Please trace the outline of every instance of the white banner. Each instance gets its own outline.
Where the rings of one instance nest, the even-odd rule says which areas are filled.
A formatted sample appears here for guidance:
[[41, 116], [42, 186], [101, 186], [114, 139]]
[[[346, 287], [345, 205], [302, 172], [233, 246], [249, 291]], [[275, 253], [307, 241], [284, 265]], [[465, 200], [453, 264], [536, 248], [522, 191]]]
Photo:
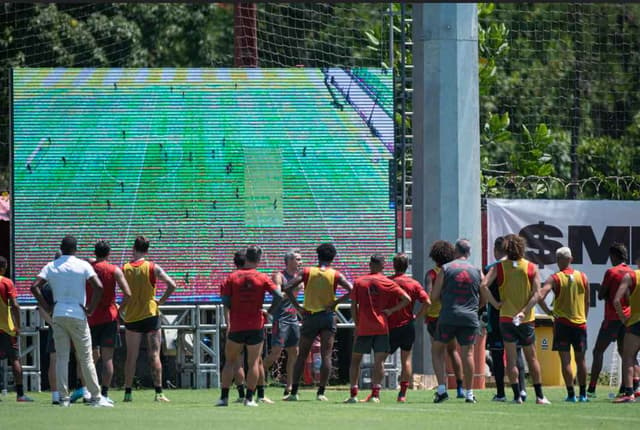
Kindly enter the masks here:
[[[487, 261], [493, 261], [493, 245], [495, 238], [511, 233], [519, 234], [527, 240], [527, 249], [526, 258], [538, 264], [543, 281], [558, 269], [555, 263], [555, 250], [563, 245], [571, 248], [574, 259], [572, 266], [586, 274], [591, 285], [591, 306], [588, 319], [588, 337], [589, 351], [587, 358], [589, 367], [592, 359], [591, 354], [604, 313], [604, 302], [596, 299], [597, 295], [596, 290], [603, 279], [605, 271], [611, 266], [608, 255], [608, 250], [612, 243], [619, 242], [626, 244], [632, 263], [640, 256], [640, 202], [632, 201], [587, 201], [565, 200], [521, 200], [489, 199], [487, 213], [488, 236], [487, 249]], [[606, 354], [604, 367], [608, 368], [610, 354]]]

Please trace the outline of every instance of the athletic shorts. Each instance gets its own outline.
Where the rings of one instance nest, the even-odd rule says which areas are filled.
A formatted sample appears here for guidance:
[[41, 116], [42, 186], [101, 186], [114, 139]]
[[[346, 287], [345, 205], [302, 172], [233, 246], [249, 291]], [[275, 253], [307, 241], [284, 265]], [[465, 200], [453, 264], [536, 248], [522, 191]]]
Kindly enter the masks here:
[[295, 347], [298, 345], [300, 338], [300, 327], [298, 323], [287, 322], [283, 323], [277, 320], [273, 322], [272, 331], [272, 341], [271, 343], [272, 347], [280, 347], [284, 348]]
[[627, 331], [625, 325], [619, 320], [608, 320], [604, 319], [602, 323], [597, 336], [596, 344], [601, 344], [608, 345], [613, 342], [617, 341], [621, 342], [623, 341], [625, 332]]
[[17, 336], [12, 336], [4, 332], [0, 332], [0, 360], [4, 359], [6, 358], [9, 362], [9, 366], [14, 361], [19, 358], [19, 351], [18, 347]]
[[432, 338], [435, 338], [436, 331], [438, 322], [438, 318], [428, 318], [426, 322], [428, 332]]
[[626, 331], [636, 336], [639, 336], [640, 338], [640, 322], [637, 322], [626, 328]]
[[239, 344], [249, 345], [250, 346], [260, 344], [264, 341], [264, 329], [259, 329], [257, 330], [248, 330], [242, 331], [232, 332], [228, 334], [227, 338], [232, 341]]
[[124, 322], [126, 329], [135, 332], [145, 334], [155, 331], [160, 329], [161, 325], [160, 316], [153, 316], [141, 320], [129, 323]]
[[554, 337], [552, 350], [556, 351], [569, 352], [572, 345], [575, 352], [586, 352], [587, 348], [587, 332], [586, 328], [583, 328], [555, 322], [554, 325]]
[[104, 347], [111, 348], [115, 348], [117, 344], [117, 339], [119, 336], [119, 326], [117, 321], [118, 320], [106, 323], [97, 325], [90, 328], [93, 348]]
[[467, 346], [475, 343], [475, 340], [478, 333], [478, 327], [462, 326], [458, 326], [443, 324], [438, 324], [435, 333], [434, 340], [445, 344], [450, 342], [455, 339], [460, 346]]
[[382, 353], [380, 352], [388, 353], [390, 350], [389, 337], [388, 333], [383, 335], [357, 336], [354, 345], [353, 352], [363, 354], [369, 354], [373, 350], [374, 353]]
[[519, 346], [529, 346], [535, 343], [535, 330], [534, 323], [523, 323], [517, 326], [511, 322], [500, 322], [500, 328], [504, 343], [515, 343]]
[[54, 337], [54, 332], [53, 327], [49, 327], [47, 334], [47, 341], [46, 352], [50, 354], [55, 353], [56, 353]]
[[389, 333], [390, 353], [392, 354], [399, 348], [403, 351], [410, 351], [412, 348], [415, 341], [415, 329], [414, 322], [412, 321], [407, 324], [403, 326], [391, 329], [390, 329]]
[[313, 339], [323, 331], [330, 331], [335, 334], [337, 330], [337, 326], [334, 312], [330, 311], [321, 311], [319, 312], [307, 315], [303, 320], [300, 332], [301, 336]]

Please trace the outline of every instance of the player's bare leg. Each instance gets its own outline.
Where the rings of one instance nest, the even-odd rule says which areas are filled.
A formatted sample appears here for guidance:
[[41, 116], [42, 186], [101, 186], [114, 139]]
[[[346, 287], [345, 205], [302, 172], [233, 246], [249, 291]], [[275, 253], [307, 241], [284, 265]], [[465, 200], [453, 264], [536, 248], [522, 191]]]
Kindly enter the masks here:
[[372, 390], [371, 394], [367, 399], [367, 401], [377, 403], [381, 401], [379, 400], [382, 381], [384, 377], [384, 362], [388, 356], [388, 352], [375, 352], [374, 355], [374, 362], [372, 380]]
[[317, 392], [317, 400], [326, 401], [328, 400], [325, 395], [325, 390], [330, 376], [332, 364], [332, 358], [335, 335], [331, 330], [323, 330], [320, 334], [321, 352], [321, 362], [319, 386]]
[[254, 400], [253, 395], [256, 389], [260, 371], [263, 366], [260, 358], [262, 351], [263, 344], [261, 341], [259, 344], [253, 345], [247, 345], [247, 359], [248, 363], [247, 382], [247, 390], [245, 398], [245, 406], [257, 406], [257, 404]]
[[347, 403], [357, 403], [358, 386], [358, 382], [360, 377], [360, 370], [363, 354], [355, 352], [352, 352], [349, 375], [350, 379], [350, 397], [344, 401]]
[[446, 347], [446, 352], [451, 362], [456, 380], [456, 384], [457, 398], [463, 398], [464, 396], [462, 385], [463, 383], [463, 366], [461, 357], [457, 347], [458, 343], [454, 339], [454, 341], [448, 343]]
[[111, 385], [112, 380], [114, 372], [113, 358], [114, 354], [114, 348], [110, 347], [100, 347], [102, 363], [102, 382], [101, 393], [103, 397], [108, 398], [108, 390]]
[[474, 371], [475, 371], [474, 360], [473, 353], [474, 355], [474, 344], [467, 345], [461, 346], [462, 353], [461, 355], [462, 363], [464, 371], [464, 387], [466, 394], [466, 402], [476, 403], [473, 393], [472, 387]]
[[437, 379], [438, 385], [437, 391], [434, 400], [435, 403], [439, 403], [449, 398], [446, 389], [446, 367], [445, 356], [448, 345], [432, 339], [432, 359], [435, 375]]
[[536, 355], [535, 345], [531, 345], [525, 346], [524, 345], [522, 349], [526, 359], [533, 384], [536, 396], [536, 404], [549, 404], [550, 402], [544, 396], [542, 391], [541, 378], [541, 370], [539, 362]]
[[622, 363], [623, 393], [613, 401], [616, 403], [620, 403], [635, 402], [635, 397], [633, 391], [633, 379], [635, 371], [634, 367], [636, 363], [636, 356], [640, 348], [640, 337], [628, 332], [624, 335], [624, 353], [622, 359]]
[[148, 333], [147, 338], [150, 365], [155, 391], [155, 401], [160, 402], [170, 402], [163, 393], [162, 386], [162, 364], [160, 359], [161, 341], [161, 330], [155, 330]]
[[128, 402], [132, 401], [132, 396], [131, 391], [136, 368], [142, 334], [140, 333], [129, 330], [125, 330], [125, 335], [127, 351], [125, 366], [125, 374], [124, 378], [125, 386], [125, 394], [124, 401]]
[[294, 401], [298, 399], [298, 388], [300, 379], [304, 371], [305, 362], [307, 357], [311, 350], [314, 340], [315, 339], [305, 336], [301, 336], [299, 344], [299, 353], [297, 358], [295, 362], [293, 374], [291, 394], [282, 400], [289, 401]]
[[400, 381], [401, 389], [398, 395], [398, 402], [406, 402], [406, 391], [409, 385], [412, 375], [412, 351], [410, 350], [406, 351], [401, 349], [400, 353], [401, 355], [401, 370]]
[[293, 377], [294, 369], [298, 354], [298, 347], [297, 346], [293, 347], [286, 348], [287, 356], [287, 363], [286, 367], [287, 377], [287, 384], [286, 388], [288, 392], [291, 390], [293, 382]]
[[227, 338], [225, 345], [225, 363], [221, 375], [221, 397], [215, 406], [228, 406], [229, 388], [234, 378], [235, 369], [238, 361], [242, 353], [244, 346], [243, 344], [237, 343]]

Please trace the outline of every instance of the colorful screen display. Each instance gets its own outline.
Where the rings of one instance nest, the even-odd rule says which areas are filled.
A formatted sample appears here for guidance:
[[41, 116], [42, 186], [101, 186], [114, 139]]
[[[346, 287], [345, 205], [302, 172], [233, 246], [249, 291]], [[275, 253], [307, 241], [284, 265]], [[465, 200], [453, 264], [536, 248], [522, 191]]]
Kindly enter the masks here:
[[130, 259], [134, 237], [144, 234], [151, 242], [148, 258], [162, 266], [179, 286], [171, 302], [209, 302], [218, 300], [221, 281], [233, 269], [233, 252], [252, 243], [262, 246], [264, 254], [260, 269], [268, 272], [282, 268], [284, 252], [299, 247], [306, 265], [316, 264], [315, 249], [320, 242], [332, 241], [339, 252], [334, 265], [351, 279], [368, 271], [368, 256], [375, 252], [391, 257], [395, 247], [395, 209], [390, 195], [389, 170], [393, 155], [392, 84], [392, 72], [378, 69], [14, 69], [12, 77], [14, 276], [22, 301], [31, 299], [28, 287], [43, 265], [51, 260], [64, 234], [73, 234], [79, 241], [78, 257], [91, 258], [95, 241], [106, 238], [112, 244], [111, 262], [121, 265]]

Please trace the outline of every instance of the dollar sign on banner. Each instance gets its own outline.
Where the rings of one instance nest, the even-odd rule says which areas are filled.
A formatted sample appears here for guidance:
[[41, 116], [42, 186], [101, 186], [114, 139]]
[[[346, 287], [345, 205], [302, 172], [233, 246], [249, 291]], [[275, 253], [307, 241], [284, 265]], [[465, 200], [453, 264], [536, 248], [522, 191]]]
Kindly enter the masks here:
[[519, 232], [520, 236], [524, 237], [527, 243], [527, 248], [531, 249], [525, 253], [527, 259], [537, 264], [542, 268], [546, 265], [555, 264], [555, 251], [564, 245], [554, 240], [548, 239], [548, 237], [563, 237], [562, 233], [557, 227], [550, 225], [546, 225], [542, 220], [537, 224], [532, 224], [525, 227]]

